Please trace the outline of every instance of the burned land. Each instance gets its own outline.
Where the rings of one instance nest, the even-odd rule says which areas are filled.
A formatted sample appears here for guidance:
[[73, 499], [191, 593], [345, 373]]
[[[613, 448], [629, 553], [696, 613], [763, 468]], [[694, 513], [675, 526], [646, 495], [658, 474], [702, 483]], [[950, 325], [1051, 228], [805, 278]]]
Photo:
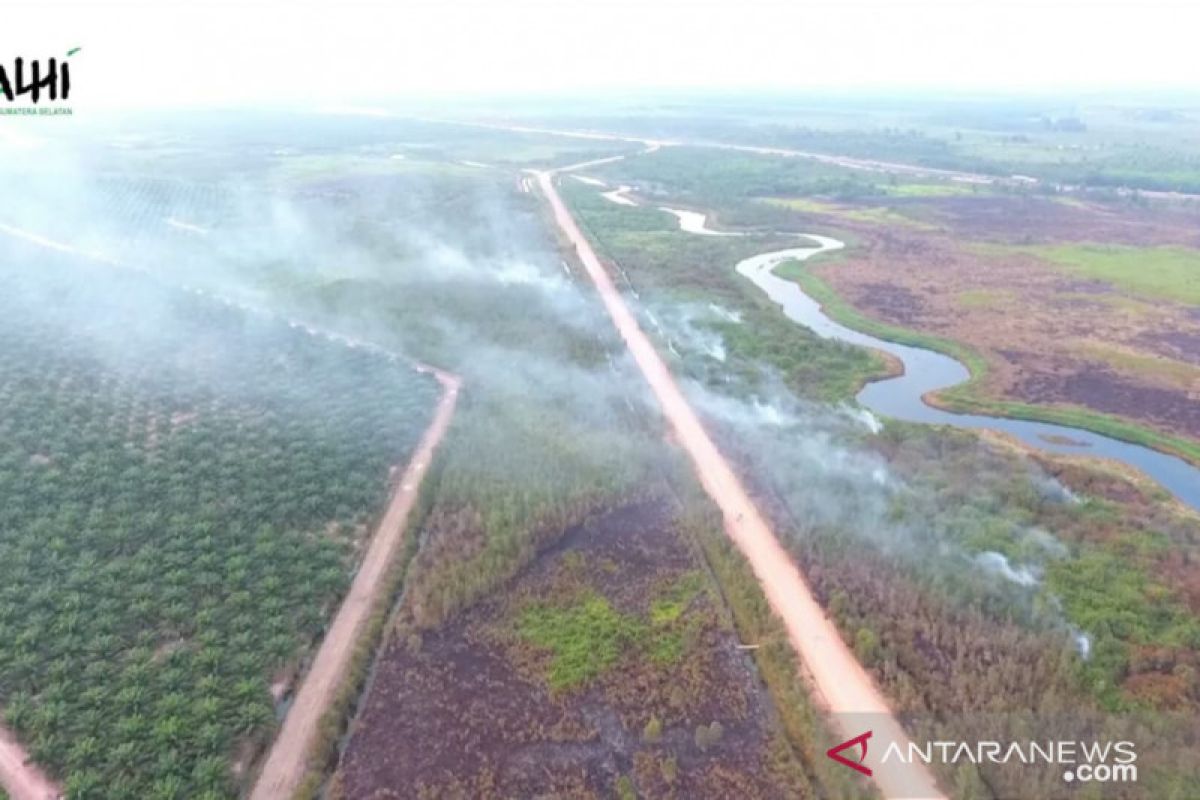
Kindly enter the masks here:
[[929, 198], [902, 203], [901, 209], [921, 208], [922, 218], [937, 220], [937, 228], [885, 227], [851, 221], [858, 244], [838, 261], [814, 266], [815, 272], [854, 308], [879, 321], [967, 345], [985, 359], [988, 369], [979, 393], [998, 399], [1049, 406], [1074, 406], [1129, 419], [1171, 435], [1200, 439], [1200, 321], [1186, 289], [1165, 283], [1126, 285], [1104, 273], [1106, 259], [1122, 259], [1132, 269], [1154, 273], [1166, 258], [1190, 258], [1197, 243], [1196, 213], [1184, 209], [1152, 214], [1136, 206], [1065, 203], [1048, 198], [1003, 197]]
[[561, 797], [653, 796], [658, 797], [797, 797], [804, 790], [797, 763], [778, 730], [773, 708], [747, 652], [740, 650], [702, 561], [677, 525], [671, 505], [649, 500], [602, 513], [575, 527], [500, 592], [432, 631], [400, 629], [380, 657], [373, 683], [341, 763], [338, 784], [344, 798], [553, 796]]

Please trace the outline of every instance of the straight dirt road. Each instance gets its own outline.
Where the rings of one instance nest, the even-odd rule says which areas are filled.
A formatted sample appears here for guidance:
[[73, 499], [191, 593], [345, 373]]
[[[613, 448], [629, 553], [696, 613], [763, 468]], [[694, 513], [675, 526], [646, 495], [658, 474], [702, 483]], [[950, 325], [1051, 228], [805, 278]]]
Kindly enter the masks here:
[[417, 500], [420, 485], [438, 444], [447, 430], [454, 413], [460, 385], [458, 376], [431, 368], [422, 368], [434, 374], [444, 389], [433, 419], [403, 474], [347, 594], [323, 640], [310, 668], [304, 678], [250, 795], [251, 800], [285, 800], [292, 797], [307, 771], [309, 758], [319, 730], [319, 723], [348, 673], [356, 643], [385, 588], [387, 574], [400, 552], [409, 515]]
[[27, 754], [15, 738], [4, 728], [0, 725], [0, 785], [13, 800], [53, 800], [62, 796], [61, 789], [33, 763], [28, 760]]
[[[826, 616], [801, 573], [703, 427], [660, 356], [641, 328], [557, 192], [554, 182], [555, 173], [580, 168], [576, 165], [549, 172], [537, 172], [538, 181], [552, 208], [556, 222], [573, 246], [600, 294], [605, 307], [658, 400], [678, 440], [691, 459], [703, 487], [723, 513], [726, 531], [748, 560], [773, 610], [783, 621], [792, 644], [814, 682], [819, 702], [826, 708], [839, 732], [848, 739], [867, 732], [859, 728], [869, 724], [877, 754], [893, 743], [907, 753], [909, 739], [869, 674], [858, 662], [831, 621]], [[931, 800], [945, 797], [924, 764], [870, 762], [875, 784], [887, 800], [906, 798]]]

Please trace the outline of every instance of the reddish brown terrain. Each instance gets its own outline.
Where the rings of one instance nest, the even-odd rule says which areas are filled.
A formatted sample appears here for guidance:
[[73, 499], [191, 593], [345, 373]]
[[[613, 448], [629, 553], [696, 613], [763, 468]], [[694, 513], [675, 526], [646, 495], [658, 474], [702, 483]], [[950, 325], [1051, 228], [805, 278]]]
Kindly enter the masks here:
[[1075, 275], [1017, 247], [1098, 242], [1135, 246], [1200, 246], [1200, 215], [1187, 207], [1145, 209], [1130, 205], [1105, 205], [1016, 196], [887, 198], [887, 207], [922, 221], [928, 227], [878, 224], [831, 214], [804, 213], [811, 221], [852, 229], [857, 242], [840, 260], [812, 268], [855, 308], [880, 321], [967, 344], [985, 358], [990, 368], [980, 392], [990, 398], [1048, 405], [1066, 404], [1124, 417], [1171, 434], [1200, 439], [1200, 310], [1169, 300], [1140, 297], [1103, 281]]
[[[494, 798], [507, 797], [608, 798], [630, 789], [642, 797], [791, 798], [807, 796], [807, 785], [781, 734], [767, 693], [760, 685], [750, 655], [739, 647], [699, 559], [687, 545], [667, 504], [651, 500], [602, 514], [568, 532], [554, 548], [542, 555], [505, 590], [432, 632], [397, 635], [385, 649], [341, 763], [336, 788], [344, 798]], [[576, 674], [556, 660], [571, 657], [542, 644], [529, 630], [543, 612], [564, 615], [556, 625], [587, 638], [574, 665], [585, 678], [564, 684], [562, 678]]]
[[[0, 786], [15, 800], [53, 800], [61, 796], [61, 789], [35, 764], [30, 761], [27, 753], [5, 728], [0, 725]], [[5, 795], [0, 790], [0, 798]]]

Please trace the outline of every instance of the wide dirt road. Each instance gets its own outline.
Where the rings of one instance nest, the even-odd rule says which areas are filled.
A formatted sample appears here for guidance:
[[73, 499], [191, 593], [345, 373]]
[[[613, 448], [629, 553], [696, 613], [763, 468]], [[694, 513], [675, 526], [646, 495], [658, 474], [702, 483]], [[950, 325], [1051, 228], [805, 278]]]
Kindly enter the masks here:
[[408, 517], [416, 501], [420, 485], [437, 445], [447, 430], [455, 409], [460, 383], [458, 376], [426, 367], [442, 384], [443, 392], [432, 421], [403, 474], [347, 594], [330, 627], [283, 723], [250, 796], [252, 800], [284, 800], [291, 797], [305, 775], [321, 717], [329, 707], [349, 668], [355, 645], [384, 587], [387, 570], [400, 552]]
[[25, 751], [12, 735], [0, 725], [0, 784], [13, 800], [52, 800], [61, 796], [61, 790], [34, 764], [28, 761]]
[[[907, 753], [909, 739], [869, 674], [857, 661], [830, 620], [826, 616], [799, 571], [706, 431], [573, 219], [554, 186], [554, 172], [538, 172], [538, 181], [552, 207], [556, 222], [574, 246], [613, 321], [656, 396], [678, 440], [692, 460], [702, 485], [723, 513], [726, 531], [748, 560], [771, 606], [783, 621], [792, 644], [812, 678], [821, 701], [846, 739], [871, 731], [874, 739], [870, 744], [872, 777], [885, 798], [943, 798], [930, 772], [922, 765], [908, 765], [894, 758], [888, 763], [880, 763], [879, 756], [893, 742]], [[853, 758], [855, 751], [845, 753]]]

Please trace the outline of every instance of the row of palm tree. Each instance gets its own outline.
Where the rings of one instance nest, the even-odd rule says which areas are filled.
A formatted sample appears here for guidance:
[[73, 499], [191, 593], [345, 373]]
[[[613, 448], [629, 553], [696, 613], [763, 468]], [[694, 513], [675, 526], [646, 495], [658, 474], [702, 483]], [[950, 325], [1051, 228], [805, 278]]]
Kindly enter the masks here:
[[[244, 742], [265, 742], [276, 723], [271, 677], [297, 660], [320, 635], [354, 569], [358, 539], [387, 496], [390, 465], [404, 462], [430, 417], [436, 383], [379, 354], [355, 349], [203, 300], [157, 289], [138, 276], [116, 276], [77, 292], [78, 273], [51, 262], [35, 276], [16, 270], [2, 278], [15, 289], [0, 298], [0, 493], [0, 703], [5, 719], [41, 765], [62, 779], [71, 798], [222, 798], [236, 795], [234, 755]], [[33, 301], [48, 294], [60, 299], [54, 309]], [[120, 324], [153, 313], [154, 325]]]

